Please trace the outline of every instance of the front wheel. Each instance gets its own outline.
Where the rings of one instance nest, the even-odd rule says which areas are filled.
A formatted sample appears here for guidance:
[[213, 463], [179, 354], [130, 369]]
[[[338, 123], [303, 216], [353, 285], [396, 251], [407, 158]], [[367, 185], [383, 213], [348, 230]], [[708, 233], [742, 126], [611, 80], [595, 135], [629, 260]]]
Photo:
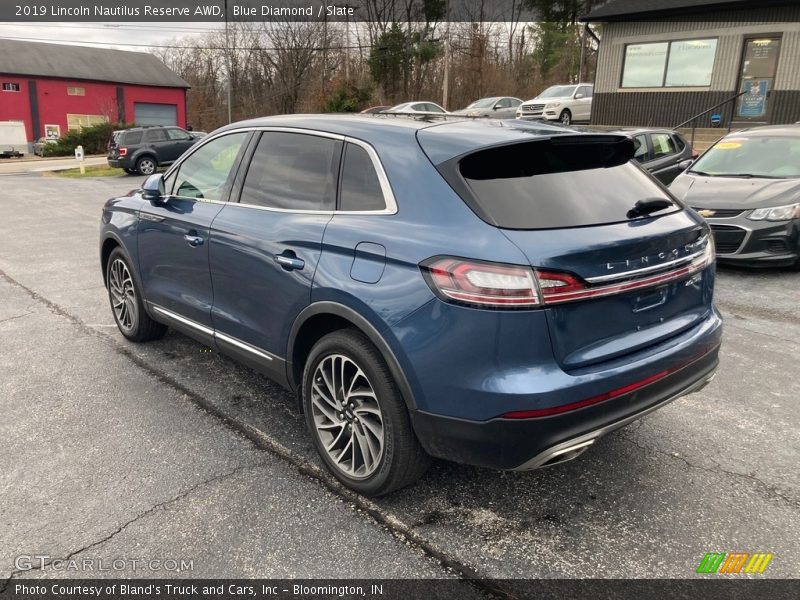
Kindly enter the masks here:
[[117, 247], [111, 254], [108, 261], [106, 275], [109, 299], [116, 324], [123, 335], [128, 339], [135, 342], [144, 342], [160, 338], [165, 334], [167, 327], [160, 323], [153, 321], [145, 311], [140, 289], [133, 276], [133, 272], [124, 253]]
[[560, 122], [565, 126], [569, 126], [572, 121], [572, 116], [570, 110], [565, 109], [561, 113], [559, 117]]
[[313, 348], [306, 363], [303, 380], [303, 401], [307, 424], [317, 450], [328, 469], [344, 484], [355, 491], [370, 496], [383, 495], [412, 483], [422, 475], [430, 464], [430, 459], [420, 445], [412, 429], [408, 412], [387, 365], [378, 351], [362, 334], [353, 330], [342, 330], [324, 336]]

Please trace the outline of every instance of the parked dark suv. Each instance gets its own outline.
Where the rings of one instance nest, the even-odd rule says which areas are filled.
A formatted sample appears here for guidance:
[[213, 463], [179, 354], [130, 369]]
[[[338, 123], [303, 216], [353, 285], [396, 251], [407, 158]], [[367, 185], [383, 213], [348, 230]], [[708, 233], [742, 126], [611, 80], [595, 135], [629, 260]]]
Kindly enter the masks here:
[[108, 145], [108, 165], [117, 168], [122, 168], [130, 174], [138, 173], [144, 175], [152, 175], [159, 166], [168, 165], [174, 162], [202, 136], [197, 136], [181, 128], [172, 126], [151, 126], [149, 127], [137, 127], [125, 130], [120, 130], [113, 133]]
[[106, 202], [101, 218], [100, 257], [113, 315], [123, 336], [136, 342], [158, 339], [171, 326], [261, 371], [297, 394], [322, 461], [342, 482], [361, 493], [378, 495], [409, 484], [422, 474], [431, 456], [500, 469], [529, 470], [575, 458], [608, 432], [708, 383], [716, 370], [722, 330], [720, 316], [713, 304], [714, 248], [708, 225], [632, 162], [634, 143], [628, 136], [573, 133], [561, 127], [524, 121], [407, 119], [395, 116], [297, 116], [270, 117], [229, 125], [207, 136], [164, 174], [150, 176], [139, 191]]

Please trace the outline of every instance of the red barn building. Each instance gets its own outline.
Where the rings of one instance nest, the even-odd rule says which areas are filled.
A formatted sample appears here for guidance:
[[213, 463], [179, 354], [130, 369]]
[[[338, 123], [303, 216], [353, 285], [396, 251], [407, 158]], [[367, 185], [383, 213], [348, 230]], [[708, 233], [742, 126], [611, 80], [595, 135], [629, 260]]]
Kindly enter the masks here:
[[104, 122], [134, 122], [139, 125], [171, 125], [186, 126], [186, 92], [190, 85], [151, 54], [90, 47], [28, 42], [0, 39], [0, 121], [23, 121], [30, 144], [41, 137], [59, 137], [69, 130]]

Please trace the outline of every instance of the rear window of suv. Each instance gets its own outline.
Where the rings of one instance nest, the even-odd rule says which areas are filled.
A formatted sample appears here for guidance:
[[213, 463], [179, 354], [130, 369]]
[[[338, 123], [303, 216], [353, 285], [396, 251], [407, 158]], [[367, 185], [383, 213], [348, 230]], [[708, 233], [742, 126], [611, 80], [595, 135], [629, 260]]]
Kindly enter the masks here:
[[[498, 227], [512, 229], [546, 229], [588, 226], [629, 221], [628, 213], [639, 200], [658, 198], [673, 199], [640, 168], [629, 161], [632, 148], [619, 141], [569, 141], [553, 139], [502, 146], [479, 151], [462, 158], [458, 166], [460, 177], [466, 185], [457, 190], [479, 216]], [[659, 215], [680, 210], [680, 205], [676, 205], [652, 214]]]

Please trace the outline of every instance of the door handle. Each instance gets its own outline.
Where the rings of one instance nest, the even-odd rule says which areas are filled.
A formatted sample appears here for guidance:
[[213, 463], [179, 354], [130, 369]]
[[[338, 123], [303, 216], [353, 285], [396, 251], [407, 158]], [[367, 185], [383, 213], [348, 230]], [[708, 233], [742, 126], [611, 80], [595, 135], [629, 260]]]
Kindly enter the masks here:
[[183, 236], [190, 246], [195, 247], [202, 245], [204, 243], [204, 239], [200, 236], [187, 234]]
[[296, 257], [297, 256], [291, 255], [283, 254], [275, 256], [275, 261], [281, 265], [284, 269], [288, 271], [293, 270], [298, 270], [303, 269], [305, 264], [303, 260]]

